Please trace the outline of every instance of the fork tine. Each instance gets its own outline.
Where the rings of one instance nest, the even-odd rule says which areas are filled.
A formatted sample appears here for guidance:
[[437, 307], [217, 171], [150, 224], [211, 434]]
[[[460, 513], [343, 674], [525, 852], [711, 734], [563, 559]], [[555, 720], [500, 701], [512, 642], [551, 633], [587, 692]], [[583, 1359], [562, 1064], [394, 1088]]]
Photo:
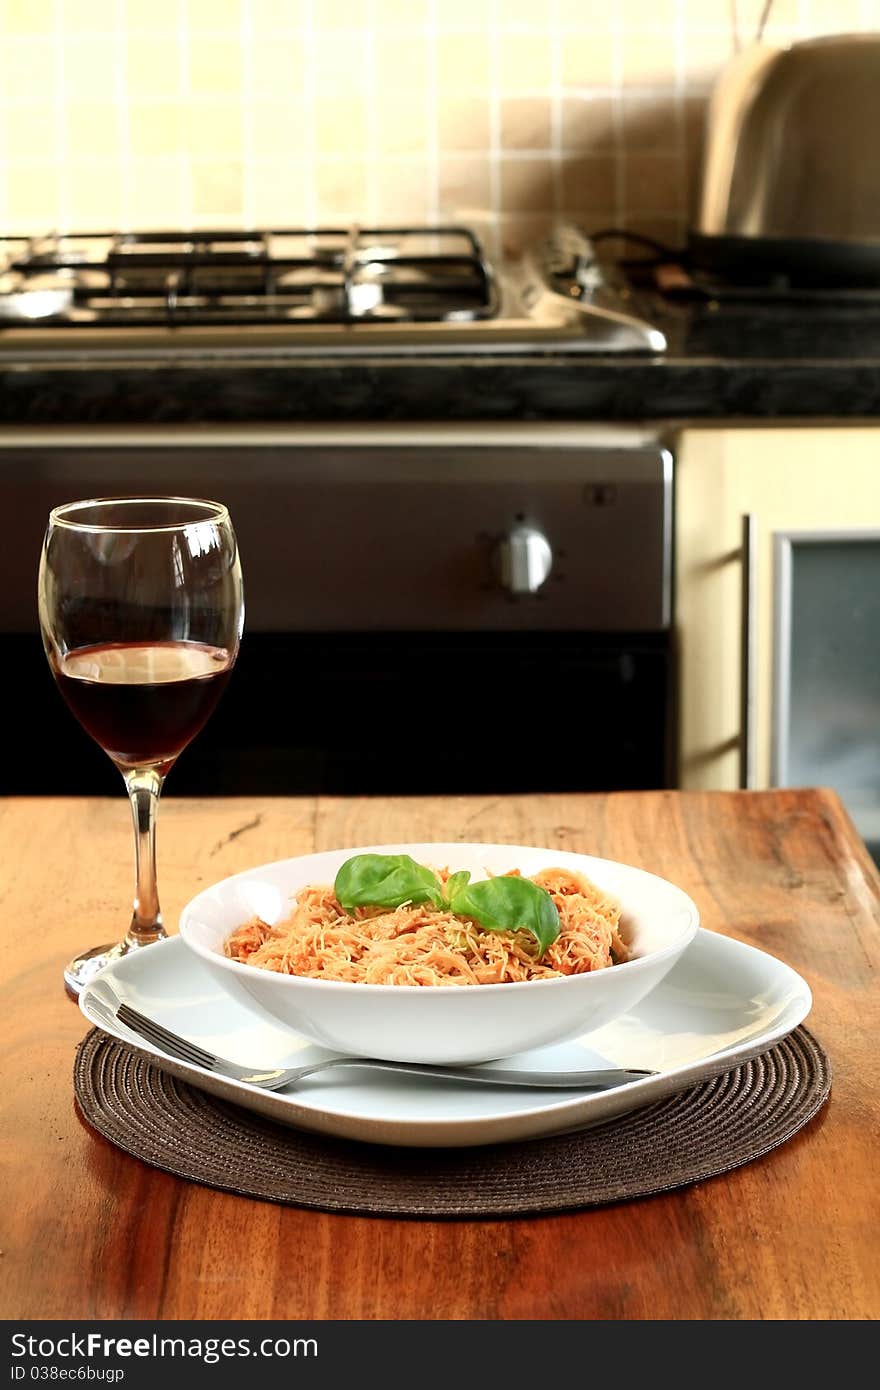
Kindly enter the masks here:
[[163, 1051], [193, 1064], [210, 1068], [213, 1059], [209, 1058], [199, 1050], [191, 1048], [175, 1039], [166, 1037], [159, 1033], [144, 1026], [137, 1025], [124, 1018], [120, 1020], [138, 1034], [142, 1038], [153, 1043]]
[[134, 1030], [143, 1038], [154, 1043], [162, 1050], [183, 1060], [202, 1066], [210, 1067], [210, 1061], [201, 1054], [174, 1040], [168, 1039], [145, 1028], [139, 1028]]
[[160, 1023], [153, 1023], [153, 1019], [146, 1019], [136, 1012], [122, 1006], [116, 1011], [119, 1020], [141, 1036], [159, 1044], [178, 1055], [184, 1055], [194, 1059], [198, 1056], [202, 1056], [202, 1051], [185, 1038], [175, 1036], [163, 1028]]
[[[146, 1025], [137, 1025], [136, 1030], [144, 1037], [156, 1043], [165, 1049], [197, 1064], [209, 1067], [213, 1062], [213, 1057], [187, 1040], [180, 1039], [168, 1034], [162, 1028], [151, 1028]], [[130, 1019], [129, 1026], [135, 1026]]]
[[119, 1005], [116, 1012], [119, 1020], [169, 1052], [175, 1053], [184, 1059], [198, 1065], [208, 1068], [212, 1067], [216, 1059], [208, 1052], [189, 1040], [174, 1034], [159, 1024], [123, 1003]]

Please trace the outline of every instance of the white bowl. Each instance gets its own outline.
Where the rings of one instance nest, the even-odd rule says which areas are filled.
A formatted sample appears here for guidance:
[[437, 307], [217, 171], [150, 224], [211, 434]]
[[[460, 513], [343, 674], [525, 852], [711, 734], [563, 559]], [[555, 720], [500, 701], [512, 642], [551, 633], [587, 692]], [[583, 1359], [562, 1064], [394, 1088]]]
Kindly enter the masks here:
[[[674, 884], [645, 871], [612, 861], [544, 848], [469, 843], [427, 843], [349, 848], [278, 861], [242, 872], [201, 891], [183, 909], [179, 924], [182, 941], [202, 959], [226, 991], [259, 1006], [303, 1037], [344, 1054], [429, 1063], [465, 1064], [486, 1061], [585, 1034], [629, 1011], [661, 981], [695, 936], [700, 918], [694, 902]], [[453, 870], [468, 869], [476, 879], [518, 868], [526, 877], [553, 866], [584, 874], [622, 904], [621, 933], [632, 955], [628, 961], [590, 974], [497, 985], [442, 987], [375, 985], [302, 978], [242, 964], [224, 957], [222, 944], [231, 932], [256, 914], [271, 924], [287, 916], [298, 891], [308, 884], [332, 883], [341, 864], [354, 854], [367, 853], [410, 854], [417, 862]]]

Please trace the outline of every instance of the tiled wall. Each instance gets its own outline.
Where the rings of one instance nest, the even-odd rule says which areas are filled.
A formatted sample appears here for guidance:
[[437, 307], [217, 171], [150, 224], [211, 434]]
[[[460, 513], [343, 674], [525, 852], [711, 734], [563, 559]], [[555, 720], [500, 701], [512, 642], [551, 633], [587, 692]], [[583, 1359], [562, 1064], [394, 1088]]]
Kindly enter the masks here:
[[[677, 240], [687, 226], [706, 91], [736, 42], [754, 37], [764, 0], [313, 0], [0, 0], [0, 223], [8, 232], [167, 226], [196, 227], [467, 218], [484, 229], [491, 242], [515, 246], [558, 215], [571, 215], [589, 227], [623, 224]], [[769, 42], [880, 25], [880, 0], [773, 0], [764, 35]]]

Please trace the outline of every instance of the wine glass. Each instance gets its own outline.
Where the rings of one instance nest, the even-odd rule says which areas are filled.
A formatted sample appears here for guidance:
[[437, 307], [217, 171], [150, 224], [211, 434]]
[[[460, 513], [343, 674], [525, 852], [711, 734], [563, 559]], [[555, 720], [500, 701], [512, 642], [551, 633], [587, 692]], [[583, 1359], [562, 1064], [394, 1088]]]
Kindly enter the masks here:
[[190, 498], [135, 496], [83, 500], [56, 507], [50, 513], [40, 560], [38, 594], [40, 627], [48, 660], [63, 697], [82, 726], [109, 756], [126, 781], [134, 823], [136, 892], [130, 927], [121, 942], [94, 947], [73, 959], [63, 972], [67, 990], [74, 995], [109, 961], [165, 937], [157, 890], [155, 847], [156, 812], [164, 780], [180, 753], [204, 725], [223, 693], [237, 656], [244, 619], [243, 589], [237, 542], [228, 511], [222, 503]]

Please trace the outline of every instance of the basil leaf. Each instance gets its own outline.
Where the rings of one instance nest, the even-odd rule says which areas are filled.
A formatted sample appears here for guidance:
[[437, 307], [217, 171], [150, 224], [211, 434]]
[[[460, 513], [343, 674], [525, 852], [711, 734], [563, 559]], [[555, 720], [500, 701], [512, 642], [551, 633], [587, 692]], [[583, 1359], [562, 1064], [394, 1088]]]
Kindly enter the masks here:
[[560, 933], [558, 912], [549, 894], [529, 879], [505, 875], [471, 884], [469, 871], [458, 871], [448, 877], [445, 896], [436, 874], [407, 855], [363, 854], [348, 859], [338, 871], [334, 887], [337, 900], [347, 912], [359, 906], [395, 908], [407, 903], [419, 904], [427, 901], [439, 908], [446, 906], [453, 914], [471, 918], [487, 929], [499, 931], [527, 930], [536, 938], [540, 956]]
[[447, 903], [451, 903], [452, 898], [466, 886], [470, 879], [470, 871], [463, 870], [452, 874], [448, 877], [445, 887], [445, 894]]
[[529, 931], [537, 940], [541, 956], [559, 934], [560, 928], [558, 911], [547, 891], [528, 879], [514, 876], [500, 876], [466, 886], [449, 899], [452, 913], [473, 918], [484, 927], [499, 931], [523, 929]]
[[443, 895], [439, 880], [431, 870], [417, 863], [408, 855], [363, 854], [355, 856], [345, 862], [337, 873], [334, 888], [338, 901], [348, 911], [357, 906], [377, 906], [395, 908], [407, 902], [417, 904], [429, 901], [436, 907], [443, 906]]

